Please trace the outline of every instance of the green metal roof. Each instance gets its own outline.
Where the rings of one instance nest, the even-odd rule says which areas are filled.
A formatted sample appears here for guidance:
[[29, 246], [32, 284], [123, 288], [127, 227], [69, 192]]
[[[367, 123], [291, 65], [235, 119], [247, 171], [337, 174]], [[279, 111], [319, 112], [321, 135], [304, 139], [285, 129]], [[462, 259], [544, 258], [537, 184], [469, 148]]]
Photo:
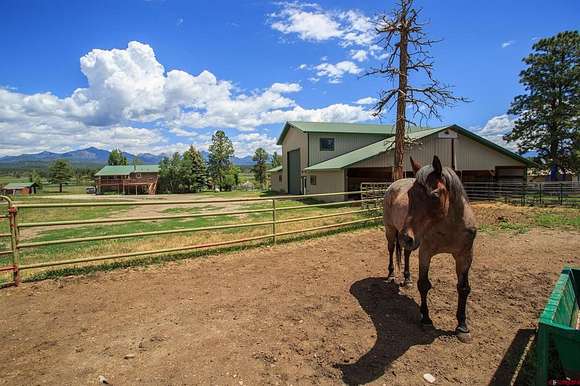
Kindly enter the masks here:
[[384, 134], [385, 136], [394, 135], [394, 125], [365, 124], [332, 122], [313, 122], [291, 121], [287, 121], [277, 142], [278, 145], [281, 145], [289, 129], [293, 127], [303, 132], [335, 133], [375, 134]]
[[268, 170], [266, 171], [272, 173], [280, 171], [282, 171], [282, 167], [281, 165], [276, 167], [275, 167]]
[[[389, 137], [364, 147], [319, 163], [306, 168], [305, 171], [337, 170], [373, 157], [394, 148], [394, 137]], [[407, 136], [411, 139], [417, 140], [447, 129], [451, 129], [476, 141], [482, 144], [493, 148], [499, 152], [517, 160], [527, 165], [532, 165], [533, 162], [494, 143], [456, 125], [450, 125], [437, 128], [423, 129], [419, 131], [412, 131]]]
[[95, 176], [117, 176], [121, 175], [126, 176], [133, 172], [138, 173], [159, 173], [159, 165], [117, 165], [113, 166], [109, 165], [104, 167], [95, 174]]
[[[394, 137], [390, 137], [366, 146], [319, 163], [306, 168], [307, 171], [331, 170], [340, 169], [353, 164], [373, 157], [389, 150], [393, 148], [395, 139]], [[420, 131], [412, 132], [407, 135], [410, 139], [419, 139], [435, 133], [448, 127], [441, 127], [443, 128], [425, 129]]]
[[9, 183], [2, 188], [2, 189], [11, 190], [16, 190], [30, 187], [38, 185], [33, 182], [16, 182], [14, 183]]

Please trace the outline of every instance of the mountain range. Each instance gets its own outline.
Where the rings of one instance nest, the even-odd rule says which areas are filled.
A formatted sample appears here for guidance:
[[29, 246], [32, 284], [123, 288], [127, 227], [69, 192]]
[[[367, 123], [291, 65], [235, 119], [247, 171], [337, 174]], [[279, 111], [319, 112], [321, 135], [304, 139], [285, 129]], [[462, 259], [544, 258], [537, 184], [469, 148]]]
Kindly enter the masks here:
[[[23, 168], [38, 167], [42, 167], [58, 159], [64, 159], [69, 161], [73, 166], [82, 167], [96, 167], [106, 165], [111, 151], [90, 147], [89, 148], [60, 153], [44, 151], [39, 153], [0, 157], [0, 167]], [[158, 155], [147, 153], [132, 154], [124, 152], [124, 155], [130, 163], [136, 158], [145, 164], [158, 164], [167, 154]], [[232, 162], [236, 165], [243, 166], [254, 165], [251, 155], [244, 157], [232, 157]], [[205, 151], [201, 151], [203, 157], [207, 160], [209, 153]]]

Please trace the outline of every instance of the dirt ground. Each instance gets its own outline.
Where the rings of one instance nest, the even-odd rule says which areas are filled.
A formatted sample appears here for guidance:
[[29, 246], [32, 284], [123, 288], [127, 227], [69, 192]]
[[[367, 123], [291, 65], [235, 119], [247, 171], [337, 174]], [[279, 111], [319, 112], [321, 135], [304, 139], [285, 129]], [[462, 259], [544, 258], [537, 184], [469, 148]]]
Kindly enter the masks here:
[[[352, 384], [421, 385], [424, 372], [433, 374], [437, 384], [507, 384], [515, 364], [509, 353], [523, 337], [529, 337], [561, 266], [579, 263], [580, 233], [535, 229], [523, 234], [508, 233], [481, 234], [476, 238], [477, 253], [470, 277], [472, 288], [468, 309], [473, 337], [472, 344], [463, 344], [454, 337], [456, 300], [454, 267], [450, 255], [435, 256], [431, 268], [430, 307], [436, 330], [424, 331], [419, 327], [418, 293], [415, 287], [401, 289], [385, 282], [385, 245], [383, 233], [377, 228], [282, 245], [146, 268], [133, 269], [28, 284], [0, 291], [0, 385], [94, 385], [101, 374], [113, 385], [163, 385]], [[417, 263], [413, 255], [412, 273], [416, 279]]]

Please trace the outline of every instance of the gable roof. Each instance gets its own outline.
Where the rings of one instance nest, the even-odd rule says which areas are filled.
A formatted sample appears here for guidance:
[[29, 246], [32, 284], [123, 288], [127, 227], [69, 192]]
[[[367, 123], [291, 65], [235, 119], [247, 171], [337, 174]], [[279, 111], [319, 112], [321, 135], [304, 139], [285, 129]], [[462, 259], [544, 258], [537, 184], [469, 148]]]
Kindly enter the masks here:
[[36, 183], [32, 182], [12, 182], [14, 183], [9, 183], [5, 185], [2, 189], [11, 190], [15, 190], [32, 187], [33, 186], [38, 186]]
[[107, 165], [97, 172], [94, 176], [120, 176], [118, 175], [127, 176], [133, 172], [142, 173], [159, 173], [159, 165], [114, 165], [116, 166]]
[[[390, 137], [366, 146], [305, 168], [306, 171], [334, 170], [343, 168], [348, 166], [365, 160], [390, 150], [394, 147], [394, 137]], [[418, 140], [447, 129], [451, 129], [499, 152], [529, 166], [534, 164], [533, 162], [490, 141], [456, 125], [452, 125], [435, 128], [424, 129], [417, 131], [412, 131], [407, 136], [411, 139]]]
[[382, 134], [386, 136], [394, 135], [395, 129], [393, 125], [369, 124], [346, 123], [336, 122], [314, 122], [292, 121], [288, 121], [284, 126], [283, 130], [277, 142], [277, 145], [282, 145], [284, 139], [289, 129], [294, 128], [306, 133], [310, 132], [325, 133], [343, 133], [366, 134]]

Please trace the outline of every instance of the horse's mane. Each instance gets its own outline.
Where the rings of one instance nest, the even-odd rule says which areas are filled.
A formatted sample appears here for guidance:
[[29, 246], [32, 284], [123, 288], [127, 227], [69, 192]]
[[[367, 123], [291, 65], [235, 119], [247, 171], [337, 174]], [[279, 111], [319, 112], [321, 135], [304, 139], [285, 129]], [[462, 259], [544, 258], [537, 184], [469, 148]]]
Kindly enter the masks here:
[[[454, 170], [448, 167], [443, 167], [442, 172], [442, 176], [444, 181], [447, 188], [450, 193], [450, 199], [452, 202], [459, 203], [463, 200], [468, 201], [467, 195], [465, 191], [462, 183], [460, 179], [457, 175]], [[427, 179], [430, 174], [435, 171], [433, 165], [426, 165], [419, 170], [416, 174], [416, 180], [423, 185], [427, 186]]]

